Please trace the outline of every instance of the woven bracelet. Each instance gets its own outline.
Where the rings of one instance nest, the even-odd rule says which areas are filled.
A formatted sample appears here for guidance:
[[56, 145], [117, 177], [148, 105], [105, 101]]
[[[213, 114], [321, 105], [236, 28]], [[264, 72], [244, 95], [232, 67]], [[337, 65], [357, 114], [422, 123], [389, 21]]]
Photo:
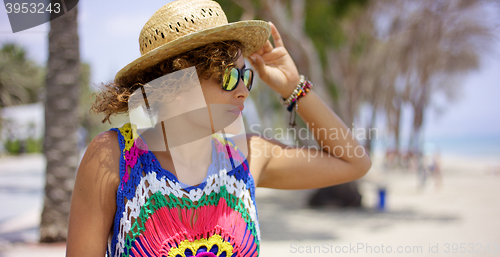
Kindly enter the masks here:
[[309, 81], [302, 75], [301, 74], [299, 83], [288, 99], [282, 98], [282, 103], [283, 105], [287, 105], [287, 109], [290, 113], [290, 117], [289, 124], [292, 128], [296, 125], [295, 120], [296, 115], [293, 111], [298, 108], [298, 99], [306, 95], [309, 91], [314, 85]]

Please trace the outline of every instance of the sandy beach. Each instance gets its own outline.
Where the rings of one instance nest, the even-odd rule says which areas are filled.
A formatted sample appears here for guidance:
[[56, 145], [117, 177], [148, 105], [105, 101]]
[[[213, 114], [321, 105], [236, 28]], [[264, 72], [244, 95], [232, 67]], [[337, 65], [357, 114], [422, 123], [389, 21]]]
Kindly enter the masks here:
[[[443, 158], [443, 175], [441, 187], [436, 187], [434, 179], [430, 178], [424, 188], [420, 188], [416, 174], [397, 171], [384, 172], [380, 164], [380, 160], [376, 160], [373, 169], [360, 183], [365, 208], [361, 210], [351, 209], [330, 209], [316, 210], [306, 209], [304, 203], [310, 192], [278, 192], [284, 196], [268, 196], [259, 207], [263, 229], [262, 256], [329, 256], [334, 255], [383, 256], [398, 253], [403, 256], [469, 256], [477, 254], [481, 256], [500, 256], [500, 230], [500, 203], [500, 175], [492, 172], [494, 164], [489, 160], [448, 156]], [[377, 186], [382, 180], [387, 186], [387, 203], [386, 210], [382, 212], [375, 210], [378, 203]], [[272, 225], [273, 221], [281, 221], [281, 224]]]
[[[425, 186], [420, 188], [416, 173], [397, 170], [384, 170], [381, 159], [375, 156], [372, 169], [359, 183], [363, 205], [363, 209], [309, 209], [306, 204], [312, 190], [291, 191], [264, 189], [257, 189], [257, 203], [262, 236], [260, 256], [387, 256], [500, 256], [500, 160], [446, 155], [442, 155], [442, 186], [436, 186], [433, 177], [429, 178]], [[2, 204], [0, 211], [0, 256], [65, 256], [65, 244], [37, 244], [39, 216], [41, 212], [43, 196], [44, 160], [42, 155], [27, 155], [25, 156], [0, 158], [0, 200]], [[377, 210], [378, 188], [381, 183], [387, 187], [386, 207], [384, 211]]]

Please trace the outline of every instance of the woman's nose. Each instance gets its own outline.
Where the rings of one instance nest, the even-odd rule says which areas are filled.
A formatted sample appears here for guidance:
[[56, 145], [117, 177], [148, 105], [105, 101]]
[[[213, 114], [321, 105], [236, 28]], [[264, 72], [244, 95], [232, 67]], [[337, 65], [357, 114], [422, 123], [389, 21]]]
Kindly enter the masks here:
[[249, 95], [249, 91], [244, 82], [242, 78], [239, 78], [238, 84], [236, 89], [235, 92], [235, 97], [238, 98], [242, 98], [240, 97], [247, 98]]

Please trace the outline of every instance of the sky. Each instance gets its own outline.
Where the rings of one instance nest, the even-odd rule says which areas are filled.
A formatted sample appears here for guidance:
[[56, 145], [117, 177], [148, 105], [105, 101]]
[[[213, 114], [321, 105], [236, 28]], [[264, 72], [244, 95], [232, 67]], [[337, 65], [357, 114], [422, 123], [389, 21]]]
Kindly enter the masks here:
[[[116, 73], [123, 67], [140, 56], [138, 41], [138, 36], [144, 24], [154, 12], [169, 1], [106, 0], [108, 1], [87, 0], [79, 2], [79, 28], [81, 61], [91, 64], [91, 82], [97, 85], [102, 82], [111, 81]], [[491, 135], [500, 136], [500, 32], [497, 28], [497, 36], [492, 48], [492, 52], [482, 58], [481, 67], [477, 70], [465, 74], [458, 87], [460, 97], [456, 102], [439, 104], [444, 107], [444, 112], [438, 116], [431, 108], [424, 122], [426, 136], [430, 138], [449, 137], [462, 137], [478, 135]], [[13, 34], [11, 30], [5, 8], [0, 8], [0, 43], [13, 42], [20, 44], [27, 49], [29, 58], [33, 59], [42, 66], [46, 62], [48, 49], [47, 38], [49, 27], [47, 23], [24, 31]], [[411, 108], [406, 108], [404, 112], [404, 122], [403, 127], [407, 132], [411, 123]]]

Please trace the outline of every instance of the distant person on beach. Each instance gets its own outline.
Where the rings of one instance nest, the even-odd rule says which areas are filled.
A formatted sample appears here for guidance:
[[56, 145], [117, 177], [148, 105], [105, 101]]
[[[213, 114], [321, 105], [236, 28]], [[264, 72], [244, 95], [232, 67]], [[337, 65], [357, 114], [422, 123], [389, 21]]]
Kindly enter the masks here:
[[441, 152], [437, 151], [432, 155], [431, 159], [430, 164], [428, 168], [430, 175], [434, 178], [435, 182], [435, 185], [437, 189], [440, 189], [442, 185], [441, 163], [440, 153]]
[[[258, 256], [261, 239], [255, 197], [255, 186], [282, 189], [311, 189], [349, 182], [364, 176], [371, 166], [371, 160], [364, 150], [353, 153], [353, 149], [364, 149], [352, 136], [337, 139], [329, 134], [340, 130], [350, 133], [348, 128], [312, 89], [312, 83], [298, 72], [295, 64], [284, 46], [281, 36], [273, 24], [257, 20], [228, 23], [224, 12], [217, 2], [208, 0], [182, 0], [169, 3], [153, 14], [139, 35], [141, 56], [118, 72], [113, 83], [107, 83], [97, 98], [92, 110], [106, 115], [104, 121], [109, 121], [111, 115], [129, 113], [131, 121], [142, 122], [150, 127], [140, 127], [133, 122], [100, 134], [90, 143], [78, 170], [71, 203], [67, 248], [67, 256], [210, 256]], [[284, 105], [292, 113], [296, 112], [309, 126], [311, 132], [320, 131], [315, 138], [320, 148], [303, 148], [287, 146], [276, 141], [251, 134], [245, 134], [241, 113], [253, 84], [254, 71], [246, 66], [245, 57], [266, 85], [282, 97]], [[274, 46], [268, 39], [271, 34]]]

